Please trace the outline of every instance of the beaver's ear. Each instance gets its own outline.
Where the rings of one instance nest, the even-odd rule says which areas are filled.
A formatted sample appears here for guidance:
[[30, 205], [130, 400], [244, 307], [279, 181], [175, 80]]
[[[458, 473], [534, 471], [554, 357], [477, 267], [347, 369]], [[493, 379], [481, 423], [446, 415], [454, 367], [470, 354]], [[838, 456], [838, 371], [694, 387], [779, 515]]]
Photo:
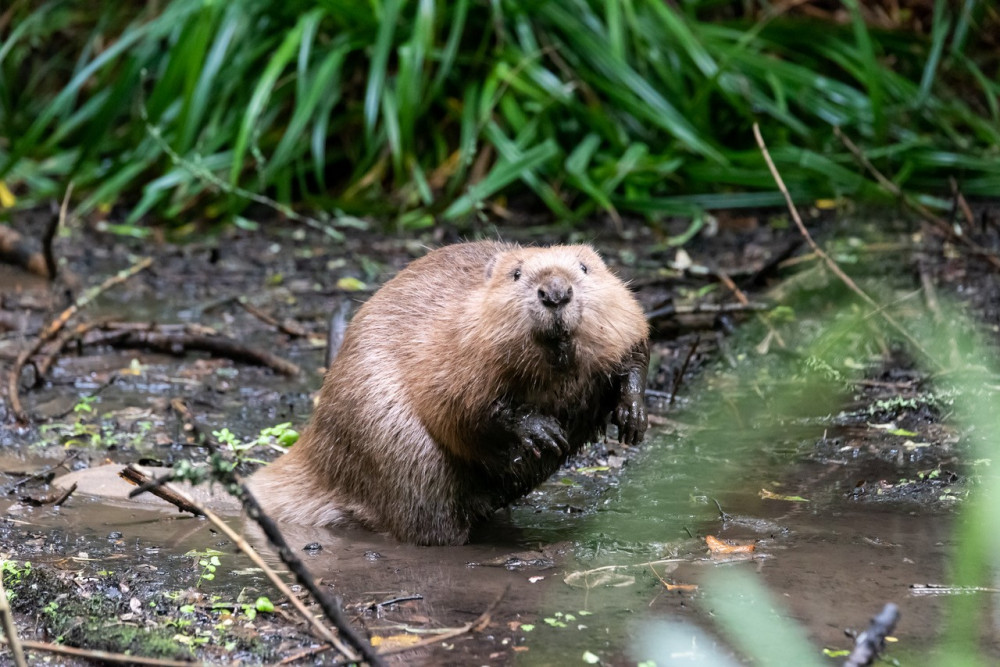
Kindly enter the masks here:
[[484, 277], [487, 281], [491, 279], [494, 269], [499, 259], [500, 253], [494, 253], [487, 261], [485, 267]]

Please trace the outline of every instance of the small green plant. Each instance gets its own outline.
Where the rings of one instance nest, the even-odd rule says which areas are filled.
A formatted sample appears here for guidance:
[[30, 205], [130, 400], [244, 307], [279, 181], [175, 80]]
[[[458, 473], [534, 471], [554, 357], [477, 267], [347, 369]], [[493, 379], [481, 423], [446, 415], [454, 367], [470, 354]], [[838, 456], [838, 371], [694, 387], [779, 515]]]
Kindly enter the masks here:
[[98, 397], [93, 395], [86, 396], [81, 396], [73, 408], [73, 413], [79, 413], [84, 412], [89, 413], [93, 412], [92, 404], [97, 401]]
[[191, 550], [184, 555], [198, 558], [197, 565], [201, 568], [199, 578], [196, 583], [196, 587], [200, 587], [203, 581], [210, 581], [215, 579], [217, 569], [222, 565], [219, 557], [224, 553], [213, 549], [207, 549], [203, 551]]
[[32, 566], [30, 561], [25, 561], [23, 565], [19, 567], [16, 561], [8, 560], [3, 560], [0, 566], [0, 576], [2, 576], [8, 601], [16, 598], [17, 592], [11, 589], [19, 586], [32, 572]]
[[285, 422], [271, 427], [267, 427], [261, 430], [254, 444], [263, 445], [276, 444], [286, 448], [291, 446], [296, 443], [299, 437], [299, 433], [291, 427], [291, 422]]

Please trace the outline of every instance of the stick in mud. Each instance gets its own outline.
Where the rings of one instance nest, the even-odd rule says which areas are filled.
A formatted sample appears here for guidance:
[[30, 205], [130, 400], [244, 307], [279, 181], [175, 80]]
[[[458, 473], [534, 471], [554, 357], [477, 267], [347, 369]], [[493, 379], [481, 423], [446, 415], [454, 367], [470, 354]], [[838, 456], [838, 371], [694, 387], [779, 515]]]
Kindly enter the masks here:
[[[58, 654], [78, 657], [103, 663], [108, 663], [132, 665], [141, 665], [155, 667], [189, 667], [198, 663], [190, 661], [182, 661], [166, 659], [150, 658], [125, 654], [114, 653], [98, 650], [79, 648], [69, 646], [38, 641], [25, 640], [21, 642], [23, 647], [33, 651], [43, 651]], [[0, 637], [0, 642], [9, 643], [6, 639]]]
[[757, 143], [771, 174], [784, 198], [790, 214], [801, 235], [813, 251], [844, 285], [870, 306], [911, 345], [940, 370], [946, 367], [927, 350], [893, 317], [879, 304], [863, 290], [840, 268], [839, 264], [816, 243], [806, 227], [776, 166], [773, 161], [762, 136], [758, 123], [753, 123], [753, 132]]
[[855, 647], [848, 658], [844, 663], [844, 667], [864, 667], [871, 664], [885, 648], [885, 638], [892, 633], [900, 617], [898, 606], [892, 603], [887, 603], [878, 615], [872, 618], [867, 630], [858, 635], [855, 641]]
[[41, 349], [43, 345], [54, 337], [77, 312], [106, 290], [127, 280], [152, 265], [153, 259], [148, 257], [138, 261], [128, 268], [108, 278], [94, 288], [88, 289], [70, 306], [63, 311], [42, 330], [35, 342], [19, 354], [8, 375], [8, 394], [12, 412], [17, 422], [25, 425], [28, 421], [28, 416], [25, 412], [19, 398], [21, 371], [28, 360]]
[[11, 650], [13, 661], [16, 667], [26, 667], [27, 665], [23, 651], [22, 645], [18, 637], [17, 630], [14, 620], [12, 611], [9, 604], [6, 593], [2, 584], [2, 576], [0, 576], [0, 621], [2, 621], [3, 629], [6, 642]]
[[[369, 642], [355, 631], [337, 604], [321, 591], [306, 568], [288, 546], [273, 520], [265, 515], [238, 476], [229, 472], [226, 479], [219, 480], [238, 490], [236, 494], [243, 504], [248, 516], [257, 522], [282, 559], [303, 586], [319, 603], [325, 615], [347, 641], [373, 666], [380, 666], [384, 664]], [[299, 612], [308, 620], [324, 639], [332, 644], [353, 663], [359, 659], [305, 608], [303, 604], [266, 563], [252, 546], [210, 510], [163, 479], [155, 480], [138, 466], [133, 464], [130, 468], [144, 477], [143, 486], [131, 492], [130, 498], [147, 491], [155, 493], [154, 489], [163, 488], [206, 517], [260, 568], [268, 578]], [[169, 498], [163, 499], [174, 502]]]

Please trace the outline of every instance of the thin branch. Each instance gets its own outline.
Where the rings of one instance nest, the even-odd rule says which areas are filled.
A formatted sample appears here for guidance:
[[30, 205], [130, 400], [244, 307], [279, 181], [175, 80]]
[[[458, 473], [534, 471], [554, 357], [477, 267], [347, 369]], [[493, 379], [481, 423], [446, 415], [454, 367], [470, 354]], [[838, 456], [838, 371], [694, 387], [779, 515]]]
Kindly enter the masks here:
[[14, 663], [18, 667], [27, 667], [27, 665], [23, 651], [21, 642], [18, 637], [17, 630], [11, 609], [2, 582], [2, 576], [0, 576], [0, 620], [2, 622], [5, 639], [5, 643], [10, 647]]
[[[743, 291], [734, 282], [725, 271], [717, 268], [716, 273], [719, 280], [730, 290], [743, 307], [747, 307], [751, 304]], [[765, 316], [758, 314], [757, 320], [765, 326], [781, 348], [785, 348], [786, 344], [780, 334]]]
[[[870, 161], [864, 153], [849, 137], [844, 134], [838, 126], [834, 126], [834, 132], [856, 159], [876, 180], [884, 189], [897, 198], [906, 206], [934, 224], [947, 238], [962, 244], [978, 255], [982, 256], [995, 267], [1000, 268], [1000, 257], [989, 250], [977, 244], [965, 234], [957, 233], [953, 226], [946, 220], [935, 214], [927, 207], [904, 192], [894, 183], [882, 174]], [[971, 221], [971, 212], [965, 203], [964, 211]], [[960, 203], [964, 203], [963, 197]]]
[[319, 604], [328, 620], [332, 622], [343, 636], [369, 664], [379, 667], [384, 663], [369, 642], [355, 631], [338, 603], [318, 587], [314, 579], [300, 559], [288, 545], [273, 519], [264, 512], [253, 495], [235, 472], [231, 474], [231, 486], [238, 488], [238, 496], [248, 516], [258, 524], [285, 564]]
[[753, 128], [754, 136], [771, 173], [786, 202], [789, 211], [800, 233], [813, 251], [840, 280], [866, 303], [880, 312], [883, 319], [902, 336], [917, 350], [939, 369], [943, 370], [944, 366], [917, 341], [889, 314], [883, 311], [881, 306], [875, 300], [862, 290], [814, 240], [804, 224], [793, 202], [785, 184], [772, 159], [761, 134], [758, 123], [754, 123]]
[[442, 641], [446, 641], [471, 632], [480, 632], [489, 625], [493, 612], [505, 596], [509, 588], [508, 584], [479, 617], [463, 626], [451, 629], [419, 641], [413, 644], [396, 648], [386, 649], [380, 652], [381, 655], [386, 655], [402, 653], [428, 646]]
[[[152, 658], [108, 652], [97, 650], [83, 649], [62, 645], [30, 640], [25, 640], [21, 642], [24, 647], [33, 651], [44, 651], [57, 654], [73, 656], [97, 661], [131, 665], [146, 665], [156, 667], [190, 667], [196, 663], [192, 661], [182, 661]], [[4, 639], [0, 638], [5, 643], [9, 643]]]
[[74, 188], [74, 184], [71, 180], [68, 185], [62, 202], [59, 209], [58, 216], [54, 217], [46, 229], [42, 239], [42, 251], [49, 274], [50, 279], [55, 279], [58, 271], [58, 267], [53, 250], [53, 242], [60, 227], [65, 228], [68, 211], [69, 202]]
[[885, 640], [887, 636], [891, 635], [900, 617], [898, 606], [892, 603], [887, 603], [877, 616], [873, 617], [870, 621], [869, 627], [856, 638], [855, 647], [848, 658], [844, 663], [844, 667], [863, 667], [872, 664], [885, 648]]
[[674, 404], [676, 395], [679, 389], [688, 366], [698, 347], [702, 338], [698, 335], [689, 349], [687, 354], [677, 375], [674, 380], [670, 395], [669, 406]]
[[[357, 656], [346, 646], [324, 625], [310, 612], [252, 546], [222, 520], [213, 512], [170, 483], [163, 483], [161, 486], [173, 495], [179, 498], [202, 514], [242, 551], [262, 570], [271, 582], [289, 601], [320, 635], [326, 641], [332, 644], [351, 661], [358, 661]], [[145, 476], [145, 485], [152, 481], [152, 477], [140, 467], [134, 464], [131, 468]], [[151, 489], [146, 489], [144, 486], [130, 493], [130, 497]], [[376, 665], [381, 664], [376, 655], [370, 662]], [[347, 637], [347, 633], [338, 624], [338, 629]], [[374, 656], [373, 649], [368, 645], [368, 650]], [[368, 644], [359, 638], [359, 643]], [[279, 547], [279, 554], [284, 557]]]
[[128, 268], [108, 278], [99, 285], [86, 291], [69, 307], [61, 313], [42, 330], [34, 344], [21, 352], [10, 370], [8, 378], [8, 393], [14, 418], [21, 423], [26, 423], [28, 419], [19, 398], [19, 383], [21, 372], [28, 359], [40, 350], [43, 345], [57, 335], [68, 320], [98, 296], [112, 287], [124, 282], [133, 276], [149, 267], [153, 261], [151, 256], [138, 261]]

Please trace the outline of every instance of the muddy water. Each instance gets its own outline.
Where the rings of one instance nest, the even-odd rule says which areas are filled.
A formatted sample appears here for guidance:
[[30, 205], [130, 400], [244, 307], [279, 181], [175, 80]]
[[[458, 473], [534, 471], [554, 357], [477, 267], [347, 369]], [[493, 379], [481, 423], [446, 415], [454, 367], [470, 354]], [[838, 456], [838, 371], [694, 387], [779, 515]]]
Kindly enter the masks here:
[[[898, 651], [912, 655], [933, 644], [947, 598], [914, 594], [910, 586], [947, 583], [946, 565], [953, 551], [951, 511], [931, 512], [911, 504], [859, 504], [850, 493], [856, 478], [864, 473], [846, 462], [814, 462], [805, 445], [744, 442], [724, 454], [699, 448], [695, 438], [655, 433], [616, 476], [595, 478], [592, 473], [566, 470], [478, 533], [474, 545], [445, 548], [412, 547], [360, 530], [287, 529], [287, 538], [312, 570], [354, 609], [369, 632], [381, 636], [459, 626], [473, 620], [499, 598], [489, 630], [426, 651], [417, 662], [459, 664], [520, 661], [529, 664], [574, 664], [588, 651], [612, 665], [653, 658], [660, 664], [685, 664], [679, 656], [689, 655], [696, 665], [714, 652], [735, 656], [713, 616], [714, 605], [726, 604], [726, 592], [709, 603], [702, 586], [721, 570], [743, 572], [765, 584], [777, 600], [777, 608], [761, 607], [760, 613], [801, 626], [816, 647], [848, 647], [845, 628], [862, 629], [886, 601], [896, 602], [902, 611]], [[76, 558], [120, 568], [138, 562], [155, 566], [165, 587], [189, 585], [194, 560], [184, 553], [212, 548], [224, 551], [223, 568], [208, 590], [232, 600], [242, 591], [269, 593], [267, 582], [202, 520], [76, 496], [61, 508], [6, 507], [9, 516], [43, 545], [35, 561], [61, 563]], [[752, 559], [708, 557], [702, 537], [708, 534], [758, 545]], [[639, 647], [663, 632], [649, 620], [682, 622], [670, 660]], [[802, 497], [810, 502], [761, 499], [760, 489]], [[365, 611], [363, 606], [410, 595], [421, 598]], [[232, 513], [229, 519], [263, 550], [260, 538]], [[997, 658], [1000, 635], [993, 626], [983, 638]], [[667, 591], [663, 583], [702, 587]], [[727, 514], [723, 521], [716, 500]]]

